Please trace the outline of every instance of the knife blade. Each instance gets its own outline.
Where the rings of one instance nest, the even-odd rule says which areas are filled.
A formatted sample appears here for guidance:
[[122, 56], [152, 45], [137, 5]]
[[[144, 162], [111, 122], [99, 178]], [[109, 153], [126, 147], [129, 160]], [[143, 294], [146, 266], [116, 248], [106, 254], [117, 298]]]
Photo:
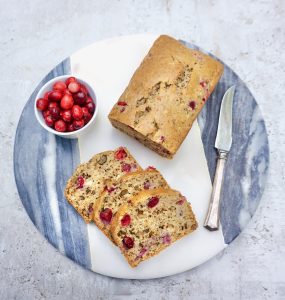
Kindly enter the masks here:
[[219, 118], [217, 133], [215, 143], [215, 147], [218, 152], [218, 157], [213, 186], [210, 202], [207, 214], [204, 223], [204, 227], [211, 231], [219, 230], [220, 208], [219, 210], [220, 204], [221, 192], [223, 181], [224, 170], [228, 154], [230, 150], [232, 143], [232, 111], [235, 88], [235, 86], [231, 86], [226, 92], [223, 97], [220, 111]]

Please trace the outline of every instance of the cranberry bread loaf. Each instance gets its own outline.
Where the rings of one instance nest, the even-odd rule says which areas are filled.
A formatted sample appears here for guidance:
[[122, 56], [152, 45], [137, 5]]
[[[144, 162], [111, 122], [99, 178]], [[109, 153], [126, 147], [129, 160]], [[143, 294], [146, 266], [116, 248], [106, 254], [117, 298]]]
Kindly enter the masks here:
[[99, 199], [95, 202], [94, 207], [94, 213], [93, 217], [94, 222], [103, 232], [111, 241], [113, 241], [110, 232], [110, 225], [113, 218], [120, 206], [125, 203], [128, 203], [129, 200], [136, 195], [141, 191], [146, 190], [151, 190], [161, 188], [169, 188], [167, 183], [160, 173], [156, 170], [150, 169], [152, 170], [139, 171], [124, 175], [116, 182], [111, 185], [102, 193]]
[[86, 163], [79, 165], [72, 176], [68, 181], [65, 190], [65, 197], [69, 202], [84, 219], [87, 224], [92, 220], [93, 212], [93, 206], [100, 196], [106, 185], [107, 187], [109, 180], [116, 180], [127, 173], [142, 170], [136, 161], [131, 155], [126, 148], [121, 147], [113, 151], [106, 151], [95, 155]]
[[196, 50], [189, 49], [176, 40], [166, 35], [162, 35], [156, 40], [145, 58], [130, 80], [129, 84], [109, 114], [109, 119], [114, 127], [137, 139], [146, 146], [163, 156], [168, 158], [172, 158], [185, 138], [197, 116], [203, 107], [206, 101], [211, 94], [219, 80], [223, 72], [223, 65], [211, 57]]
[[115, 216], [111, 226], [111, 233], [114, 240], [129, 263], [132, 267], [136, 267], [141, 262], [157, 254], [172, 243], [193, 231], [198, 227], [197, 222], [193, 213], [190, 205], [182, 195], [176, 191], [168, 189], [160, 189], [156, 190], [142, 191], [128, 203], [122, 205]]

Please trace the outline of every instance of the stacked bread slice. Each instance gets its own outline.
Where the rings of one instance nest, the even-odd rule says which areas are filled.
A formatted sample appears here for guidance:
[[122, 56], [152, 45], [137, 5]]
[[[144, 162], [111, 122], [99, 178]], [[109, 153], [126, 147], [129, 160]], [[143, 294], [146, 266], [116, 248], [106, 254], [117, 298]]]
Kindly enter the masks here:
[[118, 246], [130, 265], [134, 268], [141, 262], [157, 254], [172, 243], [193, 231], [197, 228], [197, 221], [189, 203], [179, 192], [171, 189], [159, 171], [152, 167], [142, 170], [139, 165], [126, 148], [121, 147], [113, 151], [107, 151], [97, 154], [88, 162], [79, 166], [67, 183], [65, 194], [67, 199], [84, 219], [88, 224], [92, 219], [98, 227], [114, 244]]

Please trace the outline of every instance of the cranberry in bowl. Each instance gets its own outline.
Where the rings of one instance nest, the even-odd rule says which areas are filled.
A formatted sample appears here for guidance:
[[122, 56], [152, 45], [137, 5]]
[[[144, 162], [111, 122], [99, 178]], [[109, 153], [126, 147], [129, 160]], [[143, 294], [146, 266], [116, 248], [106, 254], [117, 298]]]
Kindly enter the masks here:
[[89, 127], [94, 121], [96, 117], [98, 109], [96, 96], [94, 90], [86, 81], [71, 75], [62, 75], [54, 78], [45, 84], [39, 91], [36, 97], [34, 108], [36, 117], [41, 126], [48, 131], [62, 137], [69, 138], [76, 138]]

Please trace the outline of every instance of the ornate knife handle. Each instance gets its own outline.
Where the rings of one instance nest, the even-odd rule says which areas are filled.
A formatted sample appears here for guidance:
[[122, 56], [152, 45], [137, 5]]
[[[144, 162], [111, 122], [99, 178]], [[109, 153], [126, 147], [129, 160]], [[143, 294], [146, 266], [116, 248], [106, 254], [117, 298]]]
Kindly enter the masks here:
[[220, 205], [220, 201], [221, 191], [223, 181], [224, 169], [228, 154], [228, 151], [220, 150], [218, 150], [218, 158], [214, 181], [213, 186], [210, 202], [206, 218], [204, 223], [204, 227], [211, 231], [219, 230], [220, 209], [219, 210]]

